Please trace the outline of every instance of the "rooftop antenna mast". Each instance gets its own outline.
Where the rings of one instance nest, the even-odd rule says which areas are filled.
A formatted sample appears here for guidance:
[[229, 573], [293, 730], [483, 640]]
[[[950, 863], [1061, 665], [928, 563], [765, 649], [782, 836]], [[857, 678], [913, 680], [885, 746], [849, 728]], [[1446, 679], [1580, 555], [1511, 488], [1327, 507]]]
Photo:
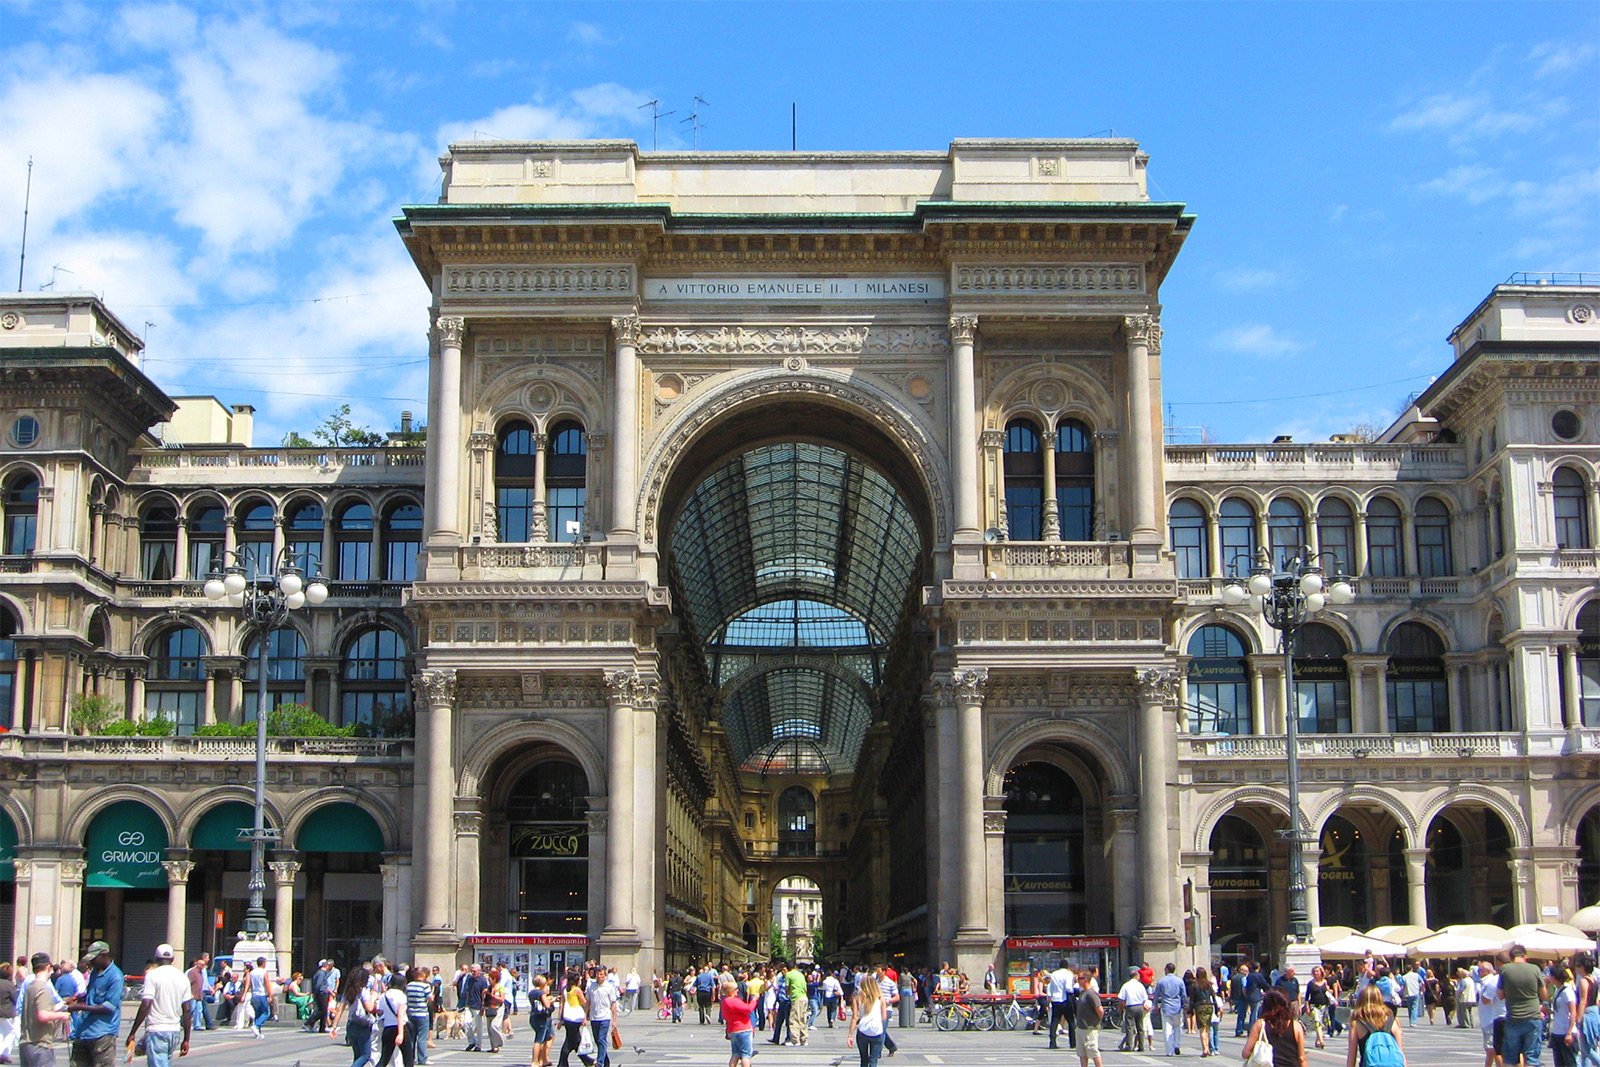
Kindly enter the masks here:
[[19, 269], [17, 291], [22, 293], [29, 208], [31, 199], [31, 174], [33, 167], [33, 161], [30, 155], [27, 165], [27, 176], [25, 192], [24, 212], [21, 233], [21, 249], [19, 259]]
[[58, 264], [51, 267], [51, 277], [50, 281], [41, 285], [40, 290], [52, 289], [53, 291], [59, 273], [67, 273], [69, 274], [76, 273]]
[[676, 113], [673, 111], [661, 112], [659, 99], [653, 99], [641, 105], [639, 109], [650, 108], [652, 112], [652, 151], [657, 150], [657, 140], [659, 119]]
[[699, 151], [699, 132], [705, 125], [701, 118], [700, 109], [709, 106], [708, 101], [696, 94], [693, 98], [696, 108], [685, 120], [681, 120], [680, 124], [690, 124], [693, 132], [693, 149]]

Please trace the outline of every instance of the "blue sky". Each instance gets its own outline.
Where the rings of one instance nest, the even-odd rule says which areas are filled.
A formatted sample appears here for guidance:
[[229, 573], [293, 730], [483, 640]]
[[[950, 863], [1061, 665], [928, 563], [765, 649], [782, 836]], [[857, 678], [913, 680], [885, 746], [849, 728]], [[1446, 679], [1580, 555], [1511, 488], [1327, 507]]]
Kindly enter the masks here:
[[694, 95], [705, 98], [702, 149], [787, 149], [791, 101], [799, 105], [799, 146], [808, 149], [943, 149], [952, 137], [1131, 135], [1149, 152], [1152, 197], [1186, 202], [1199, 220], [1163, 291], [1165, 388], [1174, 426], [1206, 429], [1214, 440], [1320, 439], [1360, 423], [1385, 423], [1449, 361], [1446, 333], [1512, 271], [1600, 270], [1600, 10], [1593, 3], [1343, 4], [377, 4], [118, 5], [0, 1], [0, 280], [14, 284], [27, 157], [35, 159], [25, 286], [97, 291], [148, 343], [146, 368], [167, 390], [258, 404], [258, 445], [314, 424], [343, 398], [374, 428], [394, 428], [400, 408], [423, 408], [427, 293], [389, 222], [399, 206], [437, 197], [437, 154], [450, 139], [621, 136], [650, 145], [647, 99], [662, 100], [661, 147], [688, 148]]

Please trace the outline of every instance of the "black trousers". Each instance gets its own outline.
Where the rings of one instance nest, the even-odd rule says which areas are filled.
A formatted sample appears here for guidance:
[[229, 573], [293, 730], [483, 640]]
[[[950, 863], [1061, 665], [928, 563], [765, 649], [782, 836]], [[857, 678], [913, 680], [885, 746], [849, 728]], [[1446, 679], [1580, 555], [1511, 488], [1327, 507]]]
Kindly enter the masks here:
[[1068, 1031], [1069, 1047], [1076, 1048], [1075, 1016], [1074, 1005], [1072, 1001], [1052, 1001], [1049, 1025], [1049, 1047], [1053, 1048], [1057, 1047], [1057, 1028], [1063, 1020], [1067, 1023]]
[[773, 1035], [770, 1040], [772, 1044], [782, 1044], [784, 1040], [784, 1031], [788, 1024], [793, 1005], [793, 1001], [778, 1001], [776, 1007], [773, 1028]]

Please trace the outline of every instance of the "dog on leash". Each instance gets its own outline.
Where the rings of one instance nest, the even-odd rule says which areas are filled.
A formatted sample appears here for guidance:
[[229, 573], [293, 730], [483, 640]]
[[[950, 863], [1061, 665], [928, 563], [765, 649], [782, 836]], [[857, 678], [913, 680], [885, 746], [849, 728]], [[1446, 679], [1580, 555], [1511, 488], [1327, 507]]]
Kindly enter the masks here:
[[435, 1015], [433, 1033], [434, 1039], [453, 1039], [466, 1038], [465, 1014], [459, 1011], [441, 1010]]

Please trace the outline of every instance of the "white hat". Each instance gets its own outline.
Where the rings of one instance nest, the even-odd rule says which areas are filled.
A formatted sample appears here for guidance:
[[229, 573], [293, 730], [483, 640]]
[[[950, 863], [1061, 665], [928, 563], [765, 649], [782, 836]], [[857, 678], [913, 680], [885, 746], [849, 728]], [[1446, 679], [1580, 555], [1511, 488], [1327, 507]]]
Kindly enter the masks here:
[[154, 958], [162, 960], [172, 960], [175, 956], [175, 950], [170, 944], [162, 943], [156, 947], [154, 954]]

